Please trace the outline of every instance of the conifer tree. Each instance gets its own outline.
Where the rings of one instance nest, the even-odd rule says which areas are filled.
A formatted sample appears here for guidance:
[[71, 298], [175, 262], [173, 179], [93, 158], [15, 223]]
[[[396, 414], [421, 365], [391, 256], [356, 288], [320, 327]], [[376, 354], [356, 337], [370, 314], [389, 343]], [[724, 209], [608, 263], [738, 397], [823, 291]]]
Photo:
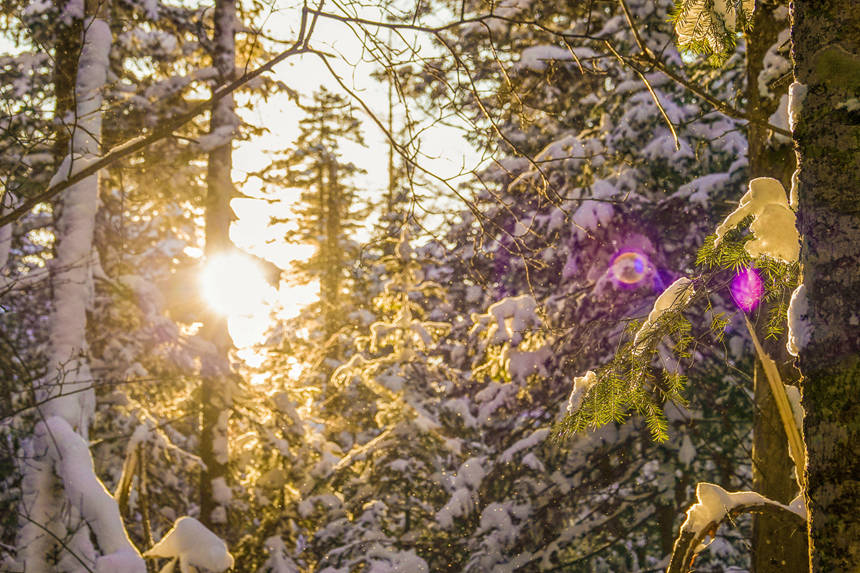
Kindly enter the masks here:
[[357, 117], [346, 99], [321, 87], [313, 96], [312, 103], [304, 109], [306, 115], [299, 123], [300, 133], [288, 158], [277, 164], [277, 168], [284, 170], [283, 184], [300, 189], [299, 230], [291, 241], [314, 245], [315, 251], [308, 261], [297, 266], [309, 278], [318, 280], [320, 285], [320, 312], [325, 338], [331, 337], [343, 324], [344, 310], [349, 308], [350, 293], [353, 287], [350, 283], [350, 267], [359, 256], [351, 235], [366, 211], [361, 205], [351, 178], [363, 171], [359, 167], [343, 159], [341, 148], [342, 142], [349, 141], [360, 145], [364, 144]]

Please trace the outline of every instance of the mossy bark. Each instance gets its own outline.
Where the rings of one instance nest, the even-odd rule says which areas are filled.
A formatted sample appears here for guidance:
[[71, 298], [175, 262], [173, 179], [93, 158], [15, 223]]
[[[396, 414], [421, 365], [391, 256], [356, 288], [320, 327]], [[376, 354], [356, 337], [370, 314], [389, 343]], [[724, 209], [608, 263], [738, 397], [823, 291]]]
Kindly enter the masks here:
[[803, 238], [801, 261], [809, 308], [810, 341], [800, 351], [799, 362], [803, 375], [802, 398], [807, 456], [807, 502], [811, 569], [819, 573], [860, 572], [860, 457], [857, 453], [860, 440], [860, 310], [860, 199], [857, 186], [860, 181], [860, 112], [857, 105], [860, 94], [860, 13], [854, 0], [794, 0], [792, 11], [792, 51], [795, 80], [807, 88], [794, 131], [799, 168], [799, 229]]

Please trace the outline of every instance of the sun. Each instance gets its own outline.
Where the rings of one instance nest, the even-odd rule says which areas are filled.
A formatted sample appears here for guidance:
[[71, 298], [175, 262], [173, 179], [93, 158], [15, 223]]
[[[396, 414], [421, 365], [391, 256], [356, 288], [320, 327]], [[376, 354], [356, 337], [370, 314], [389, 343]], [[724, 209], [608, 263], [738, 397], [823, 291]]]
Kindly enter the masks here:
[[319, 285], [315, 280], [305, 284], [289, 284], [281, 279], [277, 289], [268, 282], [260, 265], [252, 258], [239, 251], [210, 257], [200, 274], [200, 290], [203, 298], [212, 309], [228, 319], [228, 327], [235, 346], [241, 350], [264, 342], [267, 332], [275, 320], [286, 320], [297, 316], [304, 307], [318, 300]]
[[273, 306], [278, 297], [276, 289], [268, 283], [260, 266], [251, 258], [239, 251], [210, 257], [200, 275], [200, 287], [203, 298], [214, 311], [228, 318], [228, 326], [235, 345], [240, 348], [261, 342], [270, 323]]
[[230, 253], [211, 257], [206, 263], [201, 276], [201, 286], [203, 297], [213, 310], [225, 316], [249, 316], [257, 313], [275, 293], [275, 289], [268, 284], [259, 265], [250, 258], [240, 253]]

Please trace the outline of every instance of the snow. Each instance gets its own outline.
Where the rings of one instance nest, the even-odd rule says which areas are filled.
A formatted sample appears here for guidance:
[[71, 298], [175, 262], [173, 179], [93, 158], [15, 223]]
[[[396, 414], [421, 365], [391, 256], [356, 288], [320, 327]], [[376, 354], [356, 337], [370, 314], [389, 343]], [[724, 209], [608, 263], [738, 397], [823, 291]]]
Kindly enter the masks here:
[[578, 411], [586, 395], [598, 380], [596, 373], [590, 370], [584, 375], [575, 378], [572, 390], [569, 396], [567, 406], [567, 412], [572, 414]]
[[43, 14], [49, 10], [54, 3], [49, 0], [33, 0], [23, 11], [22, 16], [35, 16]]
[[[95, 218], [98, 207], [98, 177], [93, 175], [75, 184], [66, 191], [57, 225], [58, 241], [54, 282], [54, 310], [50, 330], [51, 351], [48, 373], [40, 383], [39, 399], [51, 398], [44, 407], [47, 416], [61, 416], [86, 439], [90, 422], [95, 406], [95, 397], [92, 388], [93, 377], [86, 359], [86, 315], [92, 300], [91, 252]], [[100, 153], [102, 89], [106, 81], [111, 39], [110, 29], [104, 20], [95, 19], [88, 22], [80, 57], [75, 89], [76, 101], [76, 120], [71, 138], [71, 149], [51, 183], [63, 179], [81, 164], [93, 160]]]
[[436, 519], [442, 529], [448, 529], [452, 527], [454, 518], [468, 515], [474, 505], [473, 495], [467, 488], [460, 488], [455, 490], [449, 500], [436, 514]]
[[141, 4], [146, 14], [147, 18], [153, 20], [157, 20], [159, 16], [159, 0], [141, 0]]
[[519, 440], [505, 450], [499, 458], [501, 462], [506, 463], [511, 462], [514, 456], [521, 451], [531, 449], [541, 443], [546, 439], [550, 432], [549, 428], [541, 428], [533, 432], [525, 438]]
[[[145, 572], [145, 565], [139, 554], [129, 540], [116, 502], [96, 475], [88, 444], [62, 417], [50, 416], [36, 426], [34, 433], [36, 447], [45, 450], [45, 457], [54, 468], [63, 485], [65, 496], [93, 533], [103, 555], [96, 560], [96, 571], [111, 571], [112, 564], [122, 564], [122, 569], [112, 569], [131, 572]], [[55, 508], [41, 506], [55, 502], [50, 492], [52, 480], [50, 466], [40, 461], [33, 466], [37, 471], [31, 509], [29, 513], [31, 519], [47, 518]], [[28, 558], [31, 547], [24, 545], [28, 540], [22, 536], [21, 543], [25, 548], [25, 561], [34, 565], [39, 562]], [[35, 543], [33, 549], [38, 550], [40, 543]], [[49, 518], [42, 523], [52, 523]], [[79, 530], [86, 533], [86, 527]]]
[[85, 13], [84, 4], [84, 0], [69, 0], [62, 6], [61, 20], [67, 26], [71, 24], [73, 20], [79, 20], [83, 18]]
[[195, 518], [184, 516], [177, 520], [175, 524], [159, 542], [143, 555], [149, 558], [156, 557], [177, 559], [182, 572], [188, 571], [189, 566], [202, 568], [217, 572], [224, 571], [234, 566], [234, 559], [228, 551], [225, 543]]
[[454, 490], [449, 500], [436, 514], [436, 520], [443, 529], [452, 527], [454, 518], [468, 515], [475, 505], [477, 497], [476, 492], [486, 474], [482, 464], [486, 461], [486, 457], [472, 457], [465, 461], [459, 468], [453, 481]]
[[531, 295], [521, 295], [514, 297], [507, 297], [491, 305], [486, 314], [474, 314], [472, 318], [475, 324], [470, 332], [474, 333], [488, 326], [487, 336], [492, 344], [499, 344], [506, 342], [516, 345], [522, 341], [522, 335], [528, 328], [540, 325], [540, 320], [536, 313], [537, 303]]
[[600, 201], [595, 201], [590, 199], [584, 201], [572, 216], [572, 230], [579, 240], [587, 235], [589, 231], [595, 231], [598, 227], [608, 225], [614, 214], [614, 210], [611, 204]]
[[474, 490], [478, 488], [486, 473], [482, 464], [485, 458], [481, 457], [473, 457], [465, 461], [458, 470], [455, 480], [455, 485], [463, 487], [468, 487]]
[[[42, 452], [44, 448], [38, 435], [35, 439], [27, 440], [23, 447], [23, 456], [30, 461], [24, 465], [21, 487], [21, 514], [27, 518], [22, 525], [17, 541], [18, 557], [22, 563], [24, 570], [43, 571], [51, 570], [46, 560], [52, 549], [53, 535], [62, 536], [64, 532], [54, 513], [63, 502], [57, 498], [55, 482], [50, 462]], [[46, 524], [48, 533], [42, 528], [42, 524]]]
[[534, 161], [537, 163], [547, 162], [564, 158], [582, 158], [586, 155], [586, 150], [582, 142], [574, 135], [568, 134], [548, 144], [535, 156]]
[[678, 452], [678, 458], [680, 462], [686, 466], [690, 465], [696, 455], [696, 449], [691, 440], [688, 434], [683, 435], [682, 443]]
[[466, 428], [473, 428], [477, 427], [477, 421], [470, 411], [470, 401], [465, 398], [454, 398], [444, 402], [444, 408], [455, 414], [464, 424]]
[[264, 541], [264, 545], [269, 555], [268, 559], [259, 570], [260, 573], [300, 573], [300, 569], [290, 557], [285, 545], [280, 536], [276, 535], [268, 538]]
[[793, 132], [797, 124], [807, 92], [807, 85], [796, 81], [789, 85], [787, 110], [789, 127]]
[[668, 129], [664, 128], [656, 129], [654, 136], [651, 140], [641, 151], [643, 157], [647, 158], [653, 161], [664, 159], [675, 161], [686, 158], [691, 159], [695, 157], [693, 151], [688, 142], [684, 139], [679, 140], [680, 149], [676, 149], [673, 137]]
[[485, 507], [481, 514], [480, 527], [477, 533], [486, 533], [492, 530], [497, 530], [504, 541], [511, 541], [516, 537], [511, 517], [506, 507], [500, 503], [496, 502], [492, 502]]
[[224, 505], [229, 504], [232, 499], [232, 489], [227, 484], [225, 478], [221, 477], [218, 477], [212, 480], [212, 487], [213, 499], [219, 504]]
[[236, 134], [237, 128], [236, 124], [231, 123], [226, 125], [217, 126], [211, 133], [197, 137], [197, 144], [201, 152], [207, 153], [227, 144], [232, 141]]
[[785, 390], [790, 406], [796, 427], [802, 430], [803, 426], [803, 419], [805, 411], [802, 405], [800, 391], [798, 387], [785, 384]]
[[750, 180], [748, 191], [742, 198], [737, 209], [727, 216], [725, 220], [717, 227], [715, 245], [719, 245], [727, 232], [749, 216], [754, 218], [750, 228], [756, 239], [745, 243], [745, 250], [752, 257], [766, 256], [789, 263], [796, 261], [799, 255], [799, 235], [795, 225], [795, 215], [789, 206], [784, 188], [778, 180], [766, 177]]
[[545, 365], [553, 355], [550, 346], [547, 344], [534, 351], [522, 351], [515, 349], [508, 349], [505, 366], [512, 379], [524, 381], [530, 376], [536, 374], [540, 376], [545, 377], [549, 375]]
[[723, 188], [730, 180], [730, 173], [712, 173], [697, 178], [690, 182], [681, 186], [675, 194], [675, 196], [685, 198], [689, 201], [707, 205], [711, 194]]
[[769, 499], [755, 492], [748, 491], [736, 492], [728, 492], [717, 485], [701, 481], [697, 486], [697, 503], [690, 507], [686, 513], [687, 517], [681, 527], [682, 531], [700, 533], [707, 527], [722, 520], [726, 514], [743, 505], [760, 504], [776, 505], [799, 515], [805, 519], [805, 511], [794, 502], [788, 506], [779, 503]]
[[765, 97], [773, 97], [773, 93], [770, 89], [770, 85], [776, 80], [791, 71], [791, 62], [779, 52], [786, 46], [790, 36], [790, 30], [786, 27], [779, 34], [776, 42], [767, 49], [762, 61], [762, 69], [757, 79], [757, 85], [760, 96]]
[[139, 553], [135, 550], [125, 549], [99, 557], [96, 561], [95, 573], [109, 573], [126, 572], [131, 573], [137, 571], [143, 572], [145, 569]]
[[532, 451], [523, 457], [522, 462], [523, 465], [532, 469], [538, 472], [544, 473], [546, 469], [544, 465], [536, 455]]
[[798, 208], [798, 194], [799, 180], [800, 170], [796, 169], [793, 173], [791, 179], [791, 186], [789, 194], [789, 206], [792, 210], [796, 212]]
[[634, 338], [634, 346], [638, 346], [642, 340], [651, 330], [659, 318], [667, 311], [677, 305], [681, 306], [689, 302], [693, 294], [692, 282], [688, 278], [682, 277], [672, 283], [668, 288], [664, 290], [656, 300], [652, 310], [646, 320], [640, 328]]
[[787, 320], [788, 326], [788, 339], [786, 344], [788, 352], [793, 356], [798, 356], [801, 349], [807, 345], [811, 337], [812, 327], [808, 320], [809, 308], [805, 284], [801, 283], [792, 294], [788, 310]]
[[56, 172], [52, 177], [49, 183], [49, 188], [57, 185], [67, 180], [98, 160], [100, 158], [93, 156], [85, 156], [69, 154], [65, 156]]

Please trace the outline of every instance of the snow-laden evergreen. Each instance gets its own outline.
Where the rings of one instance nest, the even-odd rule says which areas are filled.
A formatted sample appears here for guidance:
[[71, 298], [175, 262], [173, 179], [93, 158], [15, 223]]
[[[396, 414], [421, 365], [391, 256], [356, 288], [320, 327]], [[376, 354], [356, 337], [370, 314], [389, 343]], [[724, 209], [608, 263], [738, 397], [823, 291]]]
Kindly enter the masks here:
[[[349, 176], [360, 170], [340, 155], [339, 142], [360, 138], [357, 108], [339, 94], [320, 92], [284, 160], [256, 173], [272, 199], [289, 187], [301, 190], [298, 231], [283, 240], [316, 246], [314, 257], [289, 272], [294, 280], [321, 280], [321, 302], [272, 327], [263, 364], [252, 370], [233, 354], [222, 323], [197, 296], [204, 217], [218, 218], [217, 248], [226, 248], [235, 174], [229, 174], [231, 144], [265, 130], [243, 122], [245, 95], [228, 99], [133, 157], [120, 160], [0, 230], [0, 374], [3, 378], [3, 456], [15, 463], [0, 465], [3, 570], [140, 571], [146, 558], [157, 568], [283, 572], [588, 570], [635, 571], [665, 567], [677, 529], [696, 533], [748, 503], [769, 503], [744, 491], [749, 487], [750, 356], [743, 324], [727, 291], [707, 289], [730, 279], [725, 262], [757, 260], [767, 289], [789, 276], [798, 251], [793, 226], [797, 195], [773, 194], [775, 180], [755, 178], [737, 211], [728, 213], [748, 182], [744, 125], [703, 101], [690, 85], [731, 104], [743, 83], [743, 47], [725, 50], [750, 17], [747, 2], [690, 3], [669, 22], [672, 2], [632, 0], [612, 6], [505, 0], [495, 5], [434, 3], [408, 18], [411, 23], [467, 19], [437, 32], [409, 65], [385, 70], [396, 92], [419, 110], [455, 109], [477, 148], [494, 159], [454, 187], [421, 171], [421, 153], [395, 160], [372, 243], [360, 246], [350, 232], [366, 221], [376, 191], [354, 187]], [[110, 148], [187, 111], [208, 89], [241, 73], [228, 59], [252, 65], [273, 42], [255, 33], [260, 6], [219, 2], [220, 8], [150, 2], [113, 3], [100, 20], [84, 20], [83, 2], [10, 4], [4, 10], [20, 9], [24, 44], [50, 46], [52, 58], [33, 49], [2, 57], [3, 98], [17, 102], [2, 122], [3, 215], [49, 183], [66, 178]], [[766, 51], [754, 88], [763, 98], [778, 99], [788, 60], [781, 45]], [[765, 144], [775, 151], [803, 112], [804, 86], [797, 84], [770, 120], [778, 130]], [[800, 287], [788, 305], [790, 350], [802, 353], [810, 339], [808, 298]], [[747, 550], [741, 538], [719, 534], [700, 566], [745, 566]], [[712, 68], [674, 49], [677, 29], [682, 43], [723, 54], [724, 68]], [[75, 100], [50, 62], [66, 62], [81, 52]], [[218, 210], [205, 200], [205, 158], [221, 192]], [[721, 259], [703, 276], [694, 269], [695, 250], [698, 246]], [[390, 149], [417, 149], [418, 133], [409, 121]], [[256, 83], [252, 92], [269, 95], [290, 81]], [[691, 14], [708, 12], [707, 29], [690, 29]], [[799, 394], [790, 386], [785, 391], [799, 416]], [[736, 227], [752, 214], [751, 239]], [[617, 348], [633, 348], [617, 371]], [[213, 39], [213, 16], [228, 33]], [[716, 240], [704, 239], [722, 221]]]

